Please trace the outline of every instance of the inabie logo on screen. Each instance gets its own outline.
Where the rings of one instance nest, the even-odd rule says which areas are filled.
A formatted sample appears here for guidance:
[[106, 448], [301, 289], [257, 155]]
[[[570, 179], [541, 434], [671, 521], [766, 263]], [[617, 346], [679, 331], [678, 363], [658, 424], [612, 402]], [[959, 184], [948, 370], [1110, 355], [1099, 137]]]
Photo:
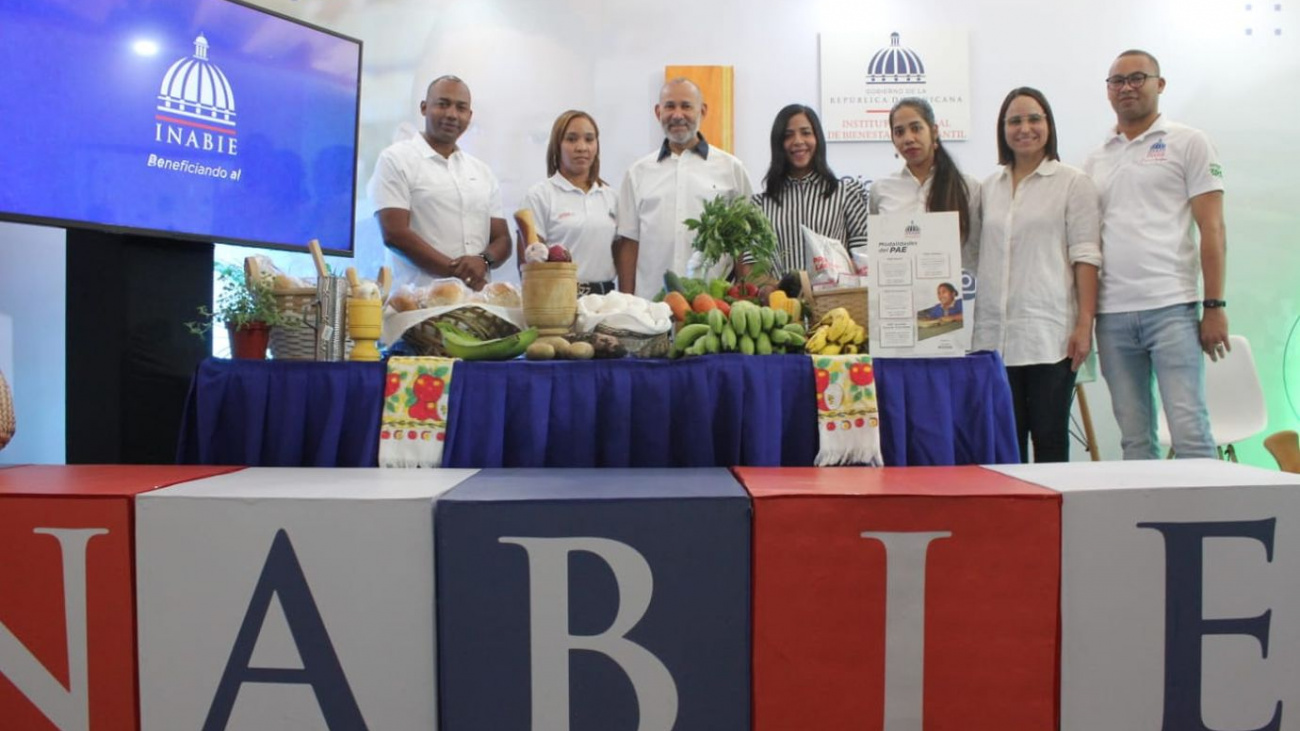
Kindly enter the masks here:
[[922, 231], [920, 226], [913, 221], [912, 221], [905, 227], [904, 236], [905, 238], [911, 240], [917, 240], [921, 237]]
[[164, 75], [159, 92], [155, 128], [155, 141], [164, 144], [233, 156], [237, 155], [236, 120], [235, 102], [231, 85], [225, 74], [208, 59], [208, 41], [201, 33], [194, 41], [194, 55], [176, 60]]

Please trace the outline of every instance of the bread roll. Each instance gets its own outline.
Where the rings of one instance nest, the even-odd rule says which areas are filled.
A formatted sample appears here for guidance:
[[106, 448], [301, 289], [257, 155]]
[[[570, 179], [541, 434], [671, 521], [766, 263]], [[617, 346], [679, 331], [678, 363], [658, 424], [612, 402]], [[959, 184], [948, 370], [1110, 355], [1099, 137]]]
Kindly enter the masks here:
[[459, 280], [442, 280], [431, 284], [423, 306], [430, 307], [449, 306], [461, 304], [467, 295], [466, 288]]
[[409, 292], [401, 292], [395, 293], [388, 299], [388, 305], [398, 312], [403, 312], [413, 310], [419, 308], [419, 304], [415, 296]]
[[488, 304], [504, 307], [517, 308], [521, 307], [521, 298], [519, 292], [510, 282], [491, 282], [485, 286], [482, 292]]

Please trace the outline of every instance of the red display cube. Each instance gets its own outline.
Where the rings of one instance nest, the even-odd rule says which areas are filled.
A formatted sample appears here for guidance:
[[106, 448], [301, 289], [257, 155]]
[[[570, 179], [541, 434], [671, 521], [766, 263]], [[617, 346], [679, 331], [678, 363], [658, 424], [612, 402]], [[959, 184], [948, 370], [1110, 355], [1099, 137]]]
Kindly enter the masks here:
[[230, 467], [131, 466], [24, 466], [0, 470], [0, 620], [0, 728], [33, 731], [82, 728], [98, 731], [137, 729], [135, 617], [132, 518], [133, 496], [168, 485], [239, 469]]
[[735, 473], [753, 497], [754, 533], [753, 633], [754, 727], [757, 731], [801, 729], [1019, 731], [1055, 728], [1057, 712], [1061, 499], [1057, 493], [977, 467], [891, 469], [847, 468], [819, 469], [739, 468]]

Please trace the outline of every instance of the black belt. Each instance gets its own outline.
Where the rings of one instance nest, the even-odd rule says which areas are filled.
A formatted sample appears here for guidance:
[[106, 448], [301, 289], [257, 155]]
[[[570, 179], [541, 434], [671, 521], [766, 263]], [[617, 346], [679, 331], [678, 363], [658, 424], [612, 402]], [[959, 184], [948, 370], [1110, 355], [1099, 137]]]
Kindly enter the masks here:
[[613, 280], [609, 281], [595, 282], [580, 282], [578, 285], [578, 295], [581, 296], [588, 294], [594, 294], [603, 295], [615, 291], [615, 284]]

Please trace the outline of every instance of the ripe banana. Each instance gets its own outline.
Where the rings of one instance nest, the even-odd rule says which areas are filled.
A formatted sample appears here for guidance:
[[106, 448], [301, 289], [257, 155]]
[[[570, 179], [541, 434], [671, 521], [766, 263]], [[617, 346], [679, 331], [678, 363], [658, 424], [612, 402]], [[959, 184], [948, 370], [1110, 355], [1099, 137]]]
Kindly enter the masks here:
[[849, 313], [844, 307], [837, 307], [829, 311], [819, 320], [818, 325], [825, 325], [833, 323], [836, 319], [847, 318], [852, 319]]
[[503, 360], [512, 359], [524, 353], [528, 347], [538, 338], [537, 328], [530, 328], [506, 337], [483, 341], [477, 339], [449, 323], [437, 323], [442, 336], [443, 347], [450, 356], [466, 360]]
[[[828, 339], [833, 342], [838, 343], [843, 342], [845, 333], [854, 326], [851, 318], [846, 312], [841, 316], [835, 317], [828, 326]], [[837, 308], [833, 313], [842, 308]]]
[[820, 354], [827, 344], [827, 329], [824, 327], [818, 327], [809, 336], [805, 344], [805, 351], [812, 354]]

